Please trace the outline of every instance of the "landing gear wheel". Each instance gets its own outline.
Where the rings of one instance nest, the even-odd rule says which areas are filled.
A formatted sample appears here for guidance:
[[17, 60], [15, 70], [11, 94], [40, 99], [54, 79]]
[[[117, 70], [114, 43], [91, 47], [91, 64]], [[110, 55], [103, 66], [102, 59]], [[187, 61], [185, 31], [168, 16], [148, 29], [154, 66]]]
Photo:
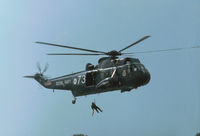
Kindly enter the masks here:
[[72, 104], [75, 104], [76, 102], [76, 100], [72, 100]]
[[72, 104], [75, 104], [76, 103], [76, 99], [75, 97], [73, 101], [72, 99]]

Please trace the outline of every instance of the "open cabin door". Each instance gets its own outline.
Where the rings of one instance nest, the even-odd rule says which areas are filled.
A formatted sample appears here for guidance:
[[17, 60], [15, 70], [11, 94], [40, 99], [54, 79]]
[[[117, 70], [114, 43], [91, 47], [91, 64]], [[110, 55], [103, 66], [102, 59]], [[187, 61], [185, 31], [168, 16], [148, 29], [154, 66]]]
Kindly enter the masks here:
[[86, 73], [86, 86], [92, 86], [96, 85], [96, 72], [90, 72]]

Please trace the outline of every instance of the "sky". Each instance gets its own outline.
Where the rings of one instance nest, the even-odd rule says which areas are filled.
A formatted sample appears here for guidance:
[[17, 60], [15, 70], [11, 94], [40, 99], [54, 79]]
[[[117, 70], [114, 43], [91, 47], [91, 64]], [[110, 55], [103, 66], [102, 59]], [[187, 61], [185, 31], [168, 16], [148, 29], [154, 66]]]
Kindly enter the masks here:
[[[150, 38], [127, 50], [128, 52], [196, 46], [200, 46], [200, 1], [198, 0], [128, 0], [123, 1], [117, 0], [59, 0], [55, 1], [51, 0], [20, 0], [16, 1], [12, 0], [0, 0], [0, 48], [1, 84], [0, 89], [1, 93], [0, 98], [0, 135], [9, 136], [42, 136], [46, 135], [51, 136], [71, 136], [74, 134], [85, 134], [89, 136], [120, 136], [124, 135], [129, 136], [142, 136], [146, 135], [155, 136], [193, 136], [200, 131], [200, 64], [199, 60], [200, 56], [200, 49], [195, 49], [180, 51], [145, 54], [136, 54], [132, 57], [139, 58], [140, 60], [151, 73], [151, 80], [148, 84], [130, 92], [122, 93], [117, 91], [94, 95], [79, 97], [75, 106], [71, 102], [73, 97], [70, 91], [63, 91], [57, 90], [53, 92], [40, 86], [36, 81], [22, 77], [26, 75], [32, 75], [37, 72], [36, 63], [39, 62], [43, 68], [47, 62], [50, 67], [45, 74], [51, 77], [55, 77], [83, 70], [88, 62], [96, 65], [99, 57], [89, 56], [47, 56], [46, 53], [65, 53], [80, 52], [72, 50], [53, 47], [42, 45], [37, 45], [35, 41], [42, 41], [104, 51], [119, 50], [141, 38], [146, 35], [150, 35]], [[92, 115], [90, 104], [95, 100], [97, 105], [103, 109], [103, 113]]]

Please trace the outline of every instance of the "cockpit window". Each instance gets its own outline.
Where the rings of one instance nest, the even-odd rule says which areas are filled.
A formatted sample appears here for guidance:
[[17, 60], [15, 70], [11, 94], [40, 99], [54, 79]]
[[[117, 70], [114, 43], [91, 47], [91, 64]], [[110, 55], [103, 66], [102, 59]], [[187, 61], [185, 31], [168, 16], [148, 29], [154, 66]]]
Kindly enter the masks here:
[[131, 62], [132, 61], [128, 60], [124, 63], [129, 64], [131, 64]]
[[137, 66], [136, 65], [132, 65], [132, 69], [134, 72], [138, 70]]
[[140, 64], [141, 70], [144, 70], [144, 67], [141, 65]]
[[130, 65], [128, 65], [128, 69], [127, 71], [129, 74], [132, 70]]

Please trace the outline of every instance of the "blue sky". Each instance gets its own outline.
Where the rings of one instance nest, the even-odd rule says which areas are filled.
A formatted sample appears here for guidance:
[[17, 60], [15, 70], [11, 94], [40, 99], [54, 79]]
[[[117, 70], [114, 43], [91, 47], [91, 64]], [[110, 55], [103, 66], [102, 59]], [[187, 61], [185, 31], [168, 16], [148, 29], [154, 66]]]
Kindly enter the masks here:
[[[119, 136], [123, 135], [132, 136], [152, 135], [173, 136], [183, 136], [194, 135], [200, 131], [200, 65], [200, 49], [173, 52], [135, 55], [147, 68], [151, 73], [151, 79], [150, 84], [127, 93], [120, 93], [119, 91], [83, 97], [78, 98], [76, 105], [71, 105], [72, 96], [71, 92], [58, 90], [54, 93], [50, 90], [40, 87], [38, 83], [33, 80], [21, 78], [25, 75], [29, 75], [37, 72], [36, 63], [40, 62], [44, 67], [45, 63], [49, 63], [50, 67], [46, 74], [54, 77], [79, 71], [84, 69], [87, 62], [97, 64], [99, 57], [61, 56], [46, 56], [45, 53], [70, 52], [76, 52], [72, 50], [38, 45], [33, 42], [38, 41], [42, 41], [68, 45], [99, 50], [108, 51], [115, 49], [119, 50], [142, 37], [146, 35], [152, 35], [149, 39], [128, 50], [129, 52], [196, 46], [200, 45], [200, 19], [199, 15], [200, 11], [199, 7], [200, 3], [198, 0], [170, 0], [166, 1], [162, 0], [128, 0], [124, 1], [108, 0], [95, 1], [89, 0], [82, 1], [78, 0], [41, 1], [37, 0], [21, 0], [17, 1], [3, 0], [0, 3], [0, 40], [1, 44], [0, 48], [1, 82], [0, 109], [0, 135], [13, 136], [13, 135], [26, 136], [41, 136], [45, 135], [52, 136], [70, 136], [77, 133], [87, 134], [89, 136], [101, 136], [112, 135]], [[91, 117], [91, 112], [90, 105], [94, 98], [99, 106], [103, 109], [103, 113]]]

